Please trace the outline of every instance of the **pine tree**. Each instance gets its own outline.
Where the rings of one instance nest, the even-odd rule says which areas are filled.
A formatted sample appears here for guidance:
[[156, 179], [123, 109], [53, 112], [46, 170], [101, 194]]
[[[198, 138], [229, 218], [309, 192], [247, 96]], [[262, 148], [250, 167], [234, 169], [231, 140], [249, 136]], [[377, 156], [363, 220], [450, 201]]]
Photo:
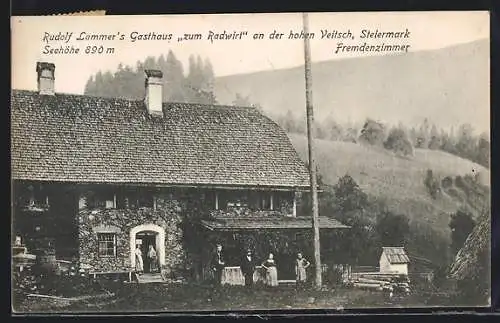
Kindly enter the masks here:
[[426, 148], [428, 147], [429, 137], [429, 122], [427, 118], [425, 118], [423, 122], [418, 131], [417, 136], [416, 147], [419, 148]]
[[92, 74], [87, 81], [84, 90], [84, 95], [95, 96], [96, 94], [96, 89], [95, 84], [94, 77]]
[[103, 96], [104, 79], [101, 71], [99, 71], [96, 73], [95, 80], [95, 86], [94, 84], [95, 91], [95, 95], [98, 96]]
[[441, 140], [442, 139], [439, 133], [438, 132], [437, 128], [434, 124], [431, 129], [430, 135], [430, 139], [428, 144], [428, 148], [431, 149], [435, 150], [440, 148], [442, 143]]
[[213, 67], [209, 59], [207, 58], [206, 58], [203, 65], [203, 73], [202, 71], [203, 79], [203, 83], [201, 89], [206, 91], [209, 92], [213, 93], [214, 90], [215, 76], [213, 69]]
[[148, 56], [145, 60], [143, 66], [144, 66], [144, 70], [149, 69], [158, 69], [155, 57], [151, 56]]
[[490, 144], [489, 137], [487, 133], [482, 133], [478, 141], [477, 155], [476, 159], [478, 163], [486, 167], [490, 167]]
[[175, 57], [174, 53], [170, 50], [167, 55], [165, 63], [164, 78], [164, 98], [166, 101], [179, 102], [185, 102], [185, 97], [183, 88], [184, 82], [184, 75], [182, 63]]

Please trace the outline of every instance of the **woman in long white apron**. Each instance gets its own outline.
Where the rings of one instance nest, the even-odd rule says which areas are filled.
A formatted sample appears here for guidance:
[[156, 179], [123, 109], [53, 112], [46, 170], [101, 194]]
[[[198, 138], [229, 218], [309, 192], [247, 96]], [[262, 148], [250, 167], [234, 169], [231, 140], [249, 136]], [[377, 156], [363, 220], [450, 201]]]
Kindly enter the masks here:
[[278, 280], [276, 263], [274, 259], [274, 257], [272, 253], [270, 253], [267, 260], [262, 264], [262, 269], [263, 267], [266, 271], [266, 282], [268, 286], [278, 286]]
[[135, 262], [136, 270], [138, 273], [142, 273], [144, 270], [144, 265], [143, 261], [142, 252], [139, 245], [137, 245], [135, 251], [135, 256], [136, 260]]

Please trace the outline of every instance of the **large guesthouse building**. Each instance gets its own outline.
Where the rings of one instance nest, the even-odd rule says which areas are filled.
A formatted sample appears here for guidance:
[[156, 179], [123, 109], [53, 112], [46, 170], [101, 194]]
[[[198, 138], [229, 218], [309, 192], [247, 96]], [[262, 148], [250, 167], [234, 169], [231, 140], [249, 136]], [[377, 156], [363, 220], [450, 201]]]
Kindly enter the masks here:
[[[13, 90], [11, 96], [11, 150], [13, 190], [13, 235], [21, 236], [25, 245], [39, 255], [74, 261], [95, 273], [136, 271], [134, 249], [139, 245], [145, 255], [150, 244], [156, 249], [163, 277], [206, 277], [211, 252], [216, 241], [222, 242], [228, 257], [228, 265], [237, 265], [237, 255], [249, 245], [263, 254], [273, 247], [257, 236], [272, 231], [286, 234], [291, 243], [300, 237], [300, 231], [311, 229], [311, 219], [296, 214], [301, 194], [310, 190], [307, 166], [298, 156], [286, 134], [277, 124], [253, 107], [245, 107], [162, 102], [162, 71], [146, 70], [144, 100], [135, 100], [57, 93], [55, 89], [55, 65], [41, 61], [36, 65], [37, 91]], [[343, 228], [342, 224], [330, 218], [320, 217], [321, 228]]]

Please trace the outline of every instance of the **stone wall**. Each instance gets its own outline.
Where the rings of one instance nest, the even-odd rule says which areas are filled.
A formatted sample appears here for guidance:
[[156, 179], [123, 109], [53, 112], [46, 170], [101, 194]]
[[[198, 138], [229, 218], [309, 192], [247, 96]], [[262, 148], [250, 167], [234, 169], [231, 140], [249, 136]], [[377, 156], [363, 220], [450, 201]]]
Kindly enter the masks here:
[[[151, 208], [129, 209], [90, 209], [84, 208], [80, 210], [78, 215], [79, 227], [79, 247], [80, 263], [91, 266], [94, 271], [110, 271], [129, 270], [131, 266], [130, 255], [130, 230], [138, 225], [149, 224], [155, 224], [165, 229], [165, 265], [163, 269], [167, 275], [172, 275], [182, 271], [185, 263], [185, 254], [182, 241], [182, 208], [177, 200], [157, 198], [156, 209]], [[98, 231], [103, 232], [114, 232], [116, 236], [116, 257], [98, 257]]]

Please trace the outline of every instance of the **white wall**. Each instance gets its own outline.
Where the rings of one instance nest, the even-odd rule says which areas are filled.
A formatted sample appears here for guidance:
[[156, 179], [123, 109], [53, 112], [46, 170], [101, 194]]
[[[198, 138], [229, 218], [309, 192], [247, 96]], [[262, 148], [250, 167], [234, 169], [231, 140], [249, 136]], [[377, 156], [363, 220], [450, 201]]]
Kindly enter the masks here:
[[401, 274], [408, 275], [408, 265], [406, 264], [390, 264], [384, 252], [381, 256], [379, 263], [381, 273], [397, 273]]

